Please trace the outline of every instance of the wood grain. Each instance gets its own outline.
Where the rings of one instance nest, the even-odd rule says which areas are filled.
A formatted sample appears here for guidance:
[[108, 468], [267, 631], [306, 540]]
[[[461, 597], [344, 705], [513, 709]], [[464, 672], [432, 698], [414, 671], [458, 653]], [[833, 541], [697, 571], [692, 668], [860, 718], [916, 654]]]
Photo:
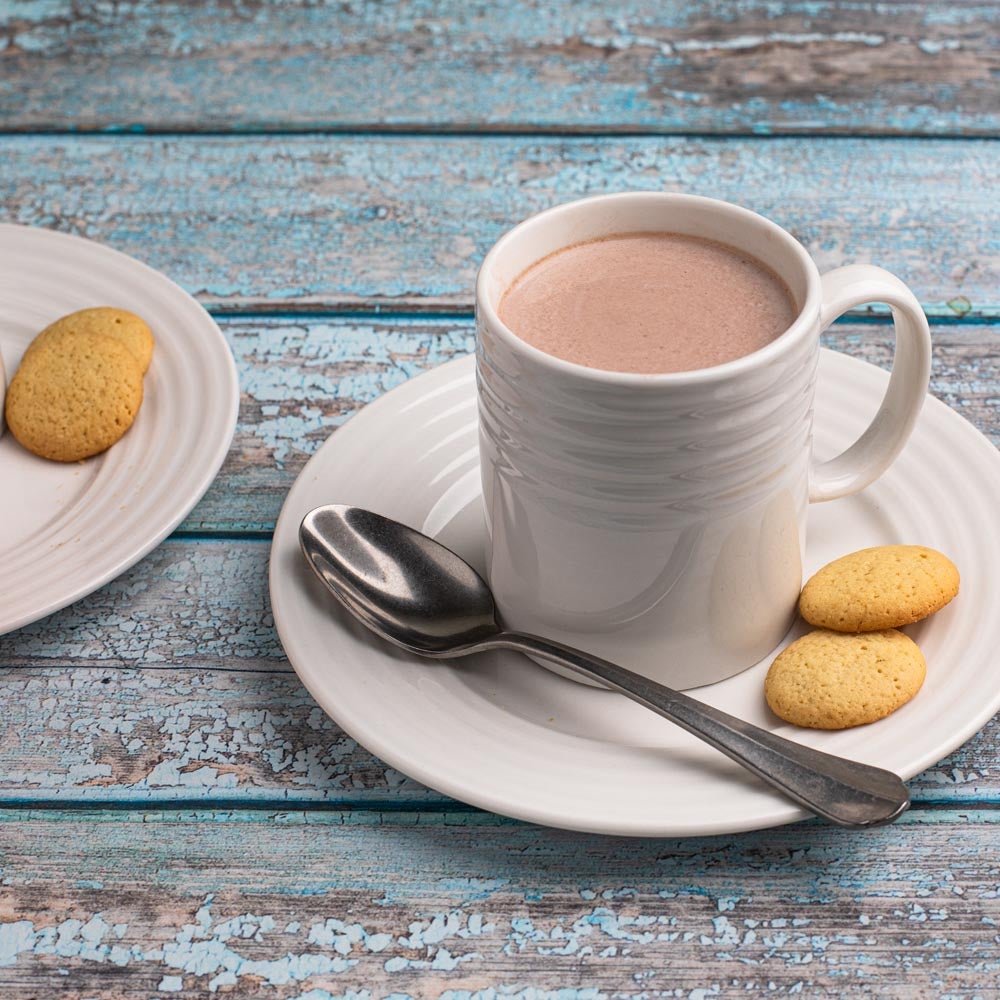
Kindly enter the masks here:
[[128, 2], [34, 0], [5, 6], [0, 16], [0, 121], [6, 129], [161, 129], [188, 130], [397, 128], [770, 133], [804, 131], [907, 134], [996, 134], [1000, 121], [997, 88], [1000, 47], [995, 29], [1000, 11], [995, 2], [876, 2], [709, 0], [674, 5], [632, 0], [614, 4], [523, 1], [482, 7], [431, 0], [394, 3]]
[[621, 138], [289, 137], [23, 137], [0, 138], [0, 219], [76, 233], [110, 244], [162, 270], [215, 309], [385, 309], [471, 311], [475, 273], [484, 254], [499, 235], [528, 214], [575, 197], [631, 189], [659, 189], [694, 192], [743, 203], [782, 224], [802, 240], [823, 270], [848, 262], [878, 262], [906, 279], [932, 315], [969, 318], [1000, 315], [1000, 200], [996, 196], [996, 144], [986, 140], [786, 139]]
[[645, 1000], [658, 997], [950, 997], [998, 997], [997, 924], [1000, 916], [994, 860], [998, 813], [936, 813], [933, 823], [904, 822], [863, 835], [811, 824], [730, 838], [636, 841], [567, 834], [498, 821], [489, 815], [305, 813], [59, 813], [3, 811], [0, 816], [4, 884], [0, 901], [0, 980], [6, 1000], [56, 996], [116, 1000], [222, 995], [318, 1000], [430, 998], [449, 1000]]
[[[241, 318], [221, 320], [238, 363], [243, 396], [235, 442], [218, 479], [181, 528], [186, 532], [271, 531], [286, 492], [307, 460], [334, 429], [364, 405], [418, 372], [473, 350], [473, 321], [461, 318], [441, 320], [389, 317], [369, 320], [348, 319], [312, 320]], [[975, 324], [961, 325], [937, 324], [933, 329], [935, 352], [932, 389], [940, 398], [960, 411], [995, 442], [1000, 444], [1000, 413], [995, 405], [1000, 374], [1000, 325]], [[892, 327], [881, 323], [838, 323], [826, 337], [828, 345], [886, 367], [891, 363]]]
[[[115, 582], [47, 619], [0, 638], [0, 701], [4, 706], [4, 727], [0, 733], [0, 803], [27, 802], [98, 803], [216, 802], [385, 806], [447, 801], [374, 758], [323, 714], [290, 670], [275, 632], [267, 590], [268, 545], [261, 542], [218, 541], [169, 541]], [[925, 803], [1000, 803], [1000, 776], [996, 769], [1000, 720], [994, 720], [967, 744], [910, 783], [915, 799]]]

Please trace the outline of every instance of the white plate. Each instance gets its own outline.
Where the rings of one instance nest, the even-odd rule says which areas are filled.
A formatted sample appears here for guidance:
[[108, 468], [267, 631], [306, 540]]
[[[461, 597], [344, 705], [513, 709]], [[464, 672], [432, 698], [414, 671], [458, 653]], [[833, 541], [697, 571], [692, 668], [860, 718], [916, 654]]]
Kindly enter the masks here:
[[62, 464], [41, 459], [22, 449], [8, 432], [0, 440], [0, 634], [21, 627], [79, 599], [130, 567], [168, 535], [202, 496], [223, 462], [234, 432], [240, 395], [233, 357], [217, 325], [189, 295], [163, 275], [117, 251], [77, 237], [22, 226], [0, 225], [0, 348], [9, 381], [33, 335], [60, 316], [82, 308], [106, 304], [134, 311], [148, 322], [156, 338], [153, 361], [145, 377], [143, 406], [127, 435], [104, 454], [80, 463]]
[[[448, 795], [499, 813], [564, 828], [614, 834], [680, 836], [727, 833], [789, 822], [808, 815], [715, 751], [621, 696], [566, 680], [511, 652], [437, 664], [398, 651], [349, 620], [313, 578], [298, 550], [297, 531], [302, 516], [315, 505], [333, 502], [369, 507], [437, 536], [482, 568], [483, 530], [479, 481], [473, 358], [463, 358], [425, 374], [376, 400], [330, 438], [306, 466], [289, 494], [276, 529], [271, 558], [271, 598], [280, 638], [295, 669], [316, 700], [344, 729], [387, 763]], [[907, 779], [936, 762], [982, 727], [1000, 706], [1000, 583], [1000, 533], [995, 531], [995, 505], [1000, 493], [1000, 455], [978, 431], [939, 401], [929, 398], [909, 445], [888, 473], [861, 495], [810, 508], [806, 573], [843, 553], [878, 543], [921, 543], [951, 555], [962, 573], [962, 594], [940, 614], [907, 630], [920, 643], [930, 667], [924, 688], [912, 702], [877, 724], [839, 732], [806, 731], [785, 724], [769, 713], [761, 693], [768, 660], [729, 680], [697, 690], [695, 696], [767, 729], [827, 751], [890, 768]], [[888, 381], [885, 372], [860, 361], [824, 350], [817, 401], [816, 452], [829, 458], [855, 438], [871, 419]]]

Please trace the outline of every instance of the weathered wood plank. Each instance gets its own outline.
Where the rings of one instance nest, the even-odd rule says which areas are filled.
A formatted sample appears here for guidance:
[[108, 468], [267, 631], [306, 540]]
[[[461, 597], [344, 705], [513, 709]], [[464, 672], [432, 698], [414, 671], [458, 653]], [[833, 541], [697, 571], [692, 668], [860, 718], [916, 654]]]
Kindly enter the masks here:
[[99, 2], [8, 4], [0, 14], [0, 123], [14, 129], [153, 129], [329, 128], [415, 126], [450, 128], [784, 132], [800, 130], [952, 134], [996, 133], [1000, 124], [996, 86], [1000, 49], [995, 28], [1000, 12], [996, 2], [961, 3], [804, 0], [660, 4], [639, 0], [614, 4], [522, 1], [479, 8], [443, 2], [357, 3]]
[[243, 319], [225, 319], [220, 322], [238, 362], [242, 398], [235, 440], [218, 479], [182, 526], [182, 531], [272, 531], [284, 497], [301, 468], [335, 428], [369, 402], [422, 371], [472, 351], [475, 342], [472, 320], [433, 321], [398, 318], [390, 320], [350, 320], [314, 321]]
[[628, 139], [261, 137], [24, 137], [0, 139], [0, 219], [58, 229], [102, 240], [163, 270], [210, 306], [230, 309], [273, 308], [471, 309], [475, 271], [491, 243], [515, 222], [535, 211], [582, 195], [641, 188], [693, 191], [743, 203], [773, 218], [801, 238], [823, 269], [854, 261], [876, 261], [901, 275], [933, 314], [974, 317], [1000, 313], [1000, 200], [996, 196], [997, 144], [984, 140], [774, 139], [632, 138]]
[[323, 1000], [374, 998], [446, 998], [450, 1000], [647, 1000], [654, 997], [860, 996], [997, 998], [1000, 967], [997, 926], [1000, 915], [995, 871], [996, 813], [965, 816], [950, 812], [934, 814], [935, 823], [905, 822], [863, 835], [809, 824], [729, 838], [631, 841], [554, 832], [477, 815], [393, 814], [272, 814], [10, 813], [0, 813], [3, 890], [0, 899], [0, 979], [6, 1000], [68, 995], [113, 1000], [226, 995]]
[[[0, 639], [0, 700], [5, 724], [0, 732], [0, 803], [30, 801], [155, 803], [168, 801], [374, 805], [446, 801], [376, 759], [327, 719], [289, 669], [274, 629], [267, 591], [268, 546], [262, 542], [219, 541], [168, 541], [121, 578], [61, 612]], [[958, 751], [910, 783], [915, 799], [925, 802], [1000, 802], [1000, 717]]]
[[[245, 319], [221, 321], [240, 368], [243, 400], [235, 442], [219, 478], [182, 527], [187, 531], [271, 531], [285, 494], [306, 461], [333, 430], [366, 403], [420, 371], [472, 350], [474, 333], [471, 320], [419, 320], [398, 318], [364, 321], [345, 319], [326, 321]], [[1000, 444], [1000, 416], [996, 404], [1000, 373], [1000, 325], [935, 325], [933, 332], [935, 347], [933, 391]], [[882, 324], [838, 324], [826, 339], [828, 345], [887, 367], [891, 359], [891, 329]]]

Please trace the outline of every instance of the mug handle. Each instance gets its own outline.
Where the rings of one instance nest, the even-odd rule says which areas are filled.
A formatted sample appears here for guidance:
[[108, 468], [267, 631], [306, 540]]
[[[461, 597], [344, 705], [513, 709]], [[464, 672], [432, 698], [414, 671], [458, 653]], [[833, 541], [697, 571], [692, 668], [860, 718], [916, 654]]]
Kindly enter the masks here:
[[879, 410], [869, 426], [849, 448], [833, 459], [811, 466], [809, 500], [817, 503], [859, 492], [882, 474], [897, 457], [912, 432], [928, 390], [931, 359], [931, 343], [928, 322], [917, 299], [902, 281], [882, 268], [870, 265], [848, 265], [821, 276], [822, 298], [819, 327], [824, 330], [838, 317], [850, 309], [865, 303], [880, 302], [891, 306], [895, 332], [895, 356], [889, 384]]

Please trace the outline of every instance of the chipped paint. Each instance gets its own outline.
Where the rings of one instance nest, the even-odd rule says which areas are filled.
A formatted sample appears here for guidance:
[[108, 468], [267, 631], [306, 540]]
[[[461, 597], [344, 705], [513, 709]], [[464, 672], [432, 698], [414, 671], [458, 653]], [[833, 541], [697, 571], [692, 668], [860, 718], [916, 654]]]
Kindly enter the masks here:
[[473, 331], [469, 322], [447, 325], [402, 320], [397, 323], [274, 323], [266, 326], [228, 323], [224, 324], [241, 365], [241, 392], [260, 407], [260, 417], [255, 423], [255, 445], [263, 444], [278, 470], [282, 472], [290, 456], [309, 456], [325, 439], [315, 432], [321, 427], [327, 433], [354, 413], [363, 405], [422, 371], [473, 350]]
[[[875, 261], [903, 276], [931, 312], [952, 316], [945, 303], [962, 294], [974, 304], [973, 316], [996, 315], [1000, 282], [1000, 202], [992, 196], [996, 157], [989, 141], [925, 139], [907, 146], [886, 139], [776, 138], [765, 143], [745, 138], [361, 137], [357, 136], [181, 137], [4, 137], [4, 169], [0, 177], [3, 220], [60, 229], [107, 242], [161, 269], [209, 305], [225, 308], [471, 308], [476, 270], [488, 247], [513, 223], [543, 208], [583, 195], [650, 188], [706, 194], [741, 203], [772, 218], [801, 239], [823, 269], [851, 262]], [[813, 124], [821, 127], [829, 112], [821, 108]]]
[[[0, 48], [15, 86], [0, 87], [0, 113], [15, 126], [126, 130], [204, 125], [219, 129], [357, 127], [379, 124], [450, 127], [617, 128], [696, 131], [792, 131], [815, 127], [818, 100], [825, 95], [823, 126], [843, 131], [955, 133], [996, 131], [1000, 119], [990, 78], [995, 71], [996, 3], [903, 3], [889, 7], [867, 0], [844, 4], [828, 0], [750, 0], [651, 5], [643, 2], [548, 4], [522, 0], [481, 10], [419, 0], [395, 3], [390, 18], [375, 4], [225, 3], [109, 3], [87, 0], [72, 5], [33, 0], [0, 17]], [[143, 73], [102, 74], [108, 64], [143, 67]]]
[[[415, 814], [416, 824], [384, 823], [372, 812], [359, 822], [334, 824], [331, 813], [314, 814], [315, 822], [279, 822], [264, 813], [31, 813], [3, 810], [0, 819], [6, 898], [24, 900], [15, 919], [0, 911], [0, 966], [19, 984], [28, 970], [57, 964], [83, 985], [113, 965], [124, 974], [187, 997], [269, 990], [282, 997], [545, 997], [631, 1000], [680, 996], [866, 995], [904, 980], [908, 990], [936, 996], [935, 984], [946, 979], [954, 996], [990, 996], [1000, 970], [1000, 902], [992, 857], [997, 812], [908, 814], [902, 823], [860, 836], [825, 825], [803, 824], [723, 839], [626, 840], [547, 831], [472, 812], [459, 824], [444, 823], [440, 814]], [[101, 882], [105, 888], [60, 889], [57, 907], [35, 908], [37, 887], [70, 862], [86, 882]], [[488, 869], [495, 881], [487, 890], [459, 873]], [[146, 903], [134, 906], [136, 885], [146, 888]], [[43, 864], [33, 848], [41, 837], [47, 846]], [[391, 884], [392, 901], [372, 905]]]
[[316, 949], [286, 953], [272, 960], [250, 959], [244, 952], [255, 944], [265, 944], [275, 933], [276, 924], [271, 916], [245, 913], [220, 920], [213, 917], [213, 896], [208, 896], [194, 915], [194, 922], [183, 924], [171, 940], [158, 947], [125, 949], [113, 943], [127, 935], [128, 925], [111, 926], [98, 914], [85, 923], [71, 918], [54, 925], [36, 927], [31, 921], [0, 922], [0, 966], [13, 966], [24, 953], [37, 957], [50, 955], [99, 963], [109, 961], [121, 967], [154, 961], [181, 974], [164, 974], [158, 989], [178, 993], [193, 978], [206, 983], [210, 993], [239, 984], [242, 979], [276, 986], [353, 971], [365, 954], [379, 954], [392, 946], [404, 952], [384, 961], [383, 967], [386, 973], [421, 971], [451, 972], [465, 962], [482, 960], [476, 952], [455, 955], [444, 943], [492, 933], [496, 929], [479, 915], [466, 916], [457, 911], [439, 914], [427, 921], [412, 921], [405, 935], [368, 931], [359, 923], [330, 918], [291, 932]]

